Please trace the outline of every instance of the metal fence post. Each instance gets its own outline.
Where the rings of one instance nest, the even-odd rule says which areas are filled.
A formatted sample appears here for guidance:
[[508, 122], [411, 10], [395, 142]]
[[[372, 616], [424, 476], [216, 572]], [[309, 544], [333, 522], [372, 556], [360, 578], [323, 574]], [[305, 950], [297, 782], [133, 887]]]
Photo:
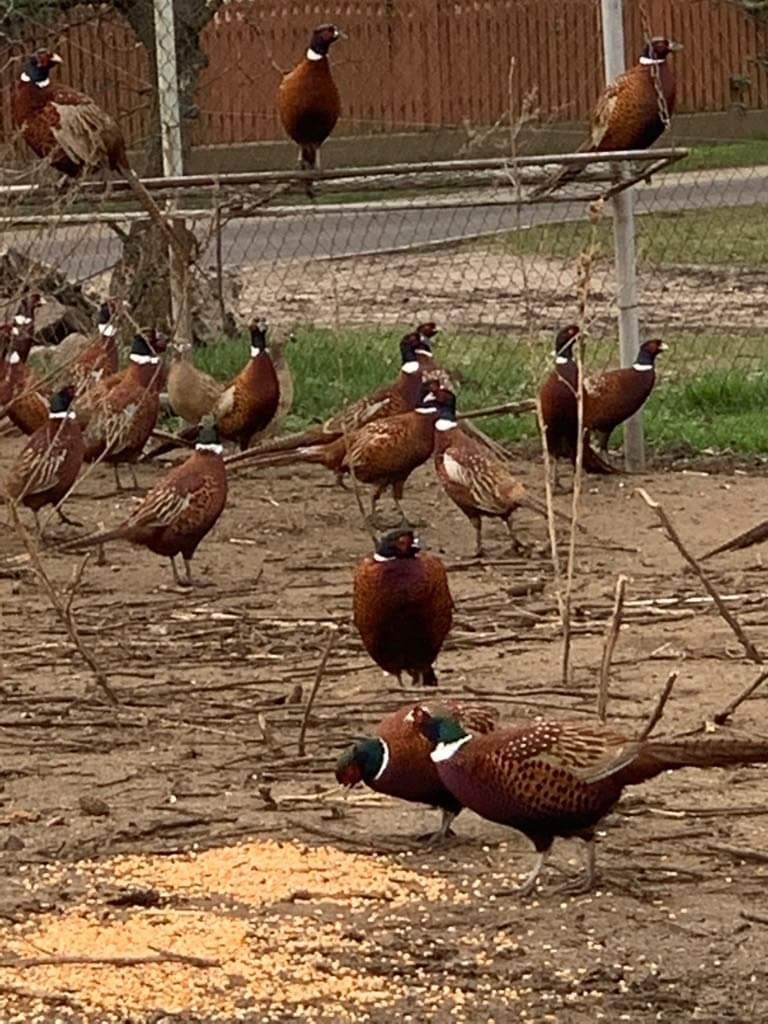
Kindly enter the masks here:
[[[634, 191], [629, 187], [613, 197], [613, 221], [621, 366], [631, 366], [635, 361], [639, 344], [639, 329], [637, 311], [634, 205]], [[611, 82], [625, 70], [625, 55], [623, 21], [623, 0], [601, 0], [604, 64], [606, 82]], [[642, 471], [645, 467], [645, 453], [642, 412], [638, 413], [625, 423], [624, 433], [625, 466], [628, 471]], [[625, 174], [623, 164], [619, 173]]]
[[[157, 70], [158, 99], [161, 130], [163, 173], [165, 177], [180, 177], [184, 174], [178, 79], [173, 0], [153, 0], [155, 33], [155, 54]], [[187, 267], [173, 246], [169, 246], [171, 306], [177, 343], [189, 341], [191, 335], [189, 311]], [[186, 231], [183, 221], [172, 218], [172, 228], [177, 233]], [[169, 212], [176, 208], [175, 200], [169, 200], [166, 207]]]

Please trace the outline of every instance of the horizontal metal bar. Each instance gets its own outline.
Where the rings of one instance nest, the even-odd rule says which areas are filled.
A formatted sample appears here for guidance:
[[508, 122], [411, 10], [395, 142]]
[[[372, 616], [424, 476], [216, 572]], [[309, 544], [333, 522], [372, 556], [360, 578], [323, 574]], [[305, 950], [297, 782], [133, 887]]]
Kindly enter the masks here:
[[[686, 148], [674, 147], [665, 149], [639, 150], [625, 150], [601, 153], [569, 153], [522, 157], [507, 160], [502, 158], [410, 164], [397, 164], [355, 168], [344, 168], [322, 171], [265, 171], [144, 178], [142, 182], [148, 190], [167, 188], [216, 188], [235, 185], [292, 183], [305, 180], [320, 181], [355, 179], [396, 174], [433, 174], [447, 171], [500, 170], [551, 165], [587, 165], [593, 163], [632, 161], [647, 162], [665, 158], [679, 159], [689, 154]], [[130, 191], [130, 186], [126, 181], [117, 180], [107, 183], [91, 181], [79, 183], [78, 193], [113, 193]], [[13, 195], [54, 194], [61, 198], [62, 194], [42, 185], [0, 186], [0, 196]]]

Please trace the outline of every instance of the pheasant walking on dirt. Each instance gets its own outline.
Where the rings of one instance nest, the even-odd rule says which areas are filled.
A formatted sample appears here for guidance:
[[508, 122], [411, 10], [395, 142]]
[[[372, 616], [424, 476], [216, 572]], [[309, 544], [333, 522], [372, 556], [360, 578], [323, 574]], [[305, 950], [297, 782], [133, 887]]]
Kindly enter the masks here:
[[42, 532], [38, 516], [39, 510], [48, 505], [54, 505], [61, 521], [72, 524], [58, 504], [66, 495], [74, 483], [83, 464], [84, 448], [81, 430], [70, 407], [74, 390], [69, 386], [56, 393], [51, 399], [48, 421], [33, 433], [13, 465], [6, 481], [6, 491], [9, 497], [33, 510], [38, 533]]
[[[423, 804], [442, 810], [442, 819], [440, 829], [428, 839], [430, 843], [442, 841], [452, 834], [451, 825], [463, 806], [444, 786], [430, 757], [431, 747], [414, 721], [414, 705], [407, 705], [386, 716], [376, 727], [374, 736], [360, 741], [342, 754], [337, 763], [335, 774], [339, 783], [350, 788], [363, 781], [371, 790], [410, 802]], [[443, 706], [465, 727], [474, 733], [483, 734], [497, 727], [498, 713], [481, 708], [471, 707], [448, 700]]]
[[374, 553], [362, 559], [356, 568], [354, 582], [354, 621], [366, 649], [372, 658], [384, 671], [397, 677], [400, 683], [403, 672], [407, 672], [415, 685], [437, 686], [437, 678], [433, 665], [452, 626], [454, 606], [445, 569], [440, 559], [429, 552], [422, 552], [411, 528], [388, 532], [378, 541]]
[[[108, 541], [122, 539], [146, 548], [156, 554], [170, 559], [175, 584], [190, 587], [196, 585], [191, 572], [191, 561], [198, 546], [219, 519], [227, 500], [227, 475], [222, 456], [223, 447], [220, 443], [215, 426], [206, 424], [201, 430], [195, 450], [185, 461], [168, 472], [147, 494], [129, 518], [115, 528], [71, 541], [61, 547], [65, 550], [75, 550], [102, 545]], [[179, 576], [175, 559], [180, 553], [183, 559], [186, 573], [184, 580]]]
[[[646, 44], [637, 64], [622, 74], [607, 87], [599, 99], [592, 115], [589, 139], [580, 147], [580, 151], [592, 153], [647, 149], [663, 134], [675, 109], [676, 97], [676, 78], [668, 59], [671, 54], [682, 49], [682, 45], [661, 37], [655, 37]], [[546, 195], [579, 176], [585, 169], [583, 165], [571, 165], [563, 168], [532, 192], [533, 197]]]
[[566, 889], [571, 892], [589, 891], [595, 880], [595, 830], [602, 818], [616, 805], [625, 787], [646, 782], [666, 771], [689, 767], [706, 768], [768, 762], [768, 738], [745, 736], [729, 730], [669, 738], [639, 740], [624, 733], [616, 727], [598, 722], [542, 720], [516, 722], [508, 728], [477, 736], [447, 711], [422, 708], [414, 710], [415, 721], [433, 748], [431, 755], [442, 783], [462, 805], [493, 821], [513, 828], [530, 838], [538, 854], [535, 866], [519, 891], [522, 896], [533, 891], [556, 837], [577, 837], [586, 841], [586, 872]]

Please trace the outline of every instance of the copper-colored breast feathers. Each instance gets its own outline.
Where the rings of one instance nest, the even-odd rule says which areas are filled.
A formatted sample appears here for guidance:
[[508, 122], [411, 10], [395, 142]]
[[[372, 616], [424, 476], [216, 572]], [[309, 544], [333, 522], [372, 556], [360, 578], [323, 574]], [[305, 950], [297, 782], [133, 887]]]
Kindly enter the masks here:
[[138, 457], [155, 426], [159, 412], [159, 395], [153, 384], [158, 368], [150, 365], [138, 367], [132, 365], [115, 387], [102, 396], [92, 414], [84, 433], [87, 461], [93, 461], [101, 456], [108, 462], [132, 461]]
[[375, 662], [387, 672], [397, 675], [404, 671], [425, 677], [425, 682], [434, 683], [432, 666], [451, 628], [453, 615], [453, 603], [444, 566], [436, 556], [426, 552], [414, 558], [379, 561], [370, 556], [362, 560], [356, 571], [354, 587], [354, 620], [366, 648]]
[[214, 408], [220, 435], [224, 439], [236, 441], [242, 449], [247, 448], [251, 438], [267, 426], [275, 414], [279, 403], [279, 381], [269, 354], [265, 351], [251, 359], [221, 396]]
[[331, 73], [327, 57], [312, 61], [304, 57], [295, 68], [284, 77], [279, 87], [278, 100], [279, 115], [284, 128], [289, 137], [310, 154], [314, 154], [333, 130], [340, 115], [340, 97]]
[[55, 504], [66, 494], [76, 479], [83, 461], [84, 448], [80, 427], [70, 419], [54, 420], [48, 419], [45, 425], [35, 432], [25, 446], [11, 470], [6, 484], [9, 495], [31, 509], [37, 510], [48, 504]]

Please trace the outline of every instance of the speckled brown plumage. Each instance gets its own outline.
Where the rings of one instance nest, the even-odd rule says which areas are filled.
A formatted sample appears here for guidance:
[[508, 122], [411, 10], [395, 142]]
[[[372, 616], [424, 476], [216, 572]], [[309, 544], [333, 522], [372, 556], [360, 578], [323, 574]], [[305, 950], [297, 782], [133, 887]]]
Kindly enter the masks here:
[[475, 529], [476, 539], [475, 557], [483, 556], [482, 535], [482, 517], [500, 518], [507, 526], [514, 548], [520, 547], [512, 531], [512, 514], [518, 508], [528, 506], [542, 512], [541, 507], [530, 497], [522, 483], [510, 472], [508, 465], [493, 457], [486, 447], [464, 433], [456, 421], [454, 407], [450, 407], [437, 422], [435, 432], [434, 460], [438, 478], [447, 495], [469, 519]]
[[300, 148], [299, 163], [302, 169], [309, 170], [317, 168], [320, 147], [333, 130], [339, 117], [341, 107], [339, 93], [331, 73], [328, 56], [329, 48], [340, 34], [334, 25], [322, 25], [315, 29], [310, 40], [308, 51], [293, 69], [283, 77], [278, 92], [278, 110], [281, 122], [287, 134]]
[[[123, 539], [170, 559], [177, 584], [192, 585], [190, 562], [199, 544], [215, 524], [225, 507], [227, 496], [227, 476], [219, 445], [218, 450], [196, 450], [182, 463], [175, 467], [153, 486], [130, 517], [117, 527], [69, 543], [65, 546], [71, 550], [98, 545], [114, 539]], [[175, 558], [181, 553], [188, 573], [185, 581], [177, 575]]]
[[22, 334], [13, 335], [0, 380], [0, 409], [4, 409], [8, 417], [17, 428], [27, 435], [31, 435], [46, 424], [48, 419], [48, 405], [46, 389], [35, 373], [27, 365], [28, 354], [33, 343], [32, 335], [26, 331]]
[[693, 735], [681, 738], [639, 741], [614, 726], [598, 722], [541, 720], [515, 723], [513, 727], [476, 736], [448, 717], [417, 711], [414, 716], [422, 731], [435, 748], [432, 754], [440, 779], [460, 803], [492, 821], [515, 828], [530, 839], [541, 856], [524, 889], [531, 890], [555, 838], [576, 836], [588, 841], [590, 858], [586, 877], [579, 882], [590, 886], [594, 879], [594, 829], [603, 816], [616, 804], [625, 786], [645, 782], [664, 771], [684, 767], [708, 767], [768, 761], [768, 739], [745, 737], [730, 733]]
[[[665, 130], [662, 99], [669, 117], [674, 113], [676, 98], [676, 76], [667, 57], [681, 45], [662, 38], [655, 38], [647, 44], [639, 63], [616, 78], [601, 95], [592, 114], [589, 139], [579, 148], [584, 152], [602, 152], [645, 149], [651, 146]], [[562, 169], [532, 192], [534, 196], [548, 193], [577, 177], [584, 170], [584, 166], [572, 165]], [[642, 63], [649, 60], [657, 62], [652, 64]]]
[[159, 360], [141, 335], [137, 335], [133, 342], [128, 368], [111, 389], [102, 394], [92, 410], [84, 435], [86, 461], [91, 462], [100, 459], [115, 466], [116, 482], [120, 486], [117, 466], [123, 462], [131, 465], [137, 461], [156, 423], [159, 412], [159, 396], [157, 384], [159, 369]]
[[[430, 757], [431, 746], [415, 723], [413, 717], [414, 705], [409, 704], [391, 713], [381, 720], [374, 730], [374, 737], [357, 743], [339, 759], [336, 770], [337, 781], [351, 787], [363, 781], [371, 790], [407, 801], [439, 808], [443, 813], [442, 826], [432, 839], [440, 839], [448, 836], [452, 820], [461, 812], [462, 805], [444, 786]], [[498, 714], [493, 709], [468, 706], [452, 700], [441, 703], [465, 728], [479, 734], [491, 731], [497, 726]]]
[[[81, 430], [69, 408], [72, 395], [70, 390], [66, 389], [54, 396], [51, 412], [45, 424], [33, 433], [11, 468], [6, 481], [6, 489], [9, 496], [32, 510], [37, 518], [38, 511], [47, 505], [55, 505], [65, 496], [76, 479], [83, 461], [84, 447]], [[59, 508], [59, 518], [68, 521]]]
[[108, 301], [102, 304], [99, 317], [98, 332], [91, 342], [84, 347], [63, 372], [80, 393], [97, 382], [118, 373], [119, 355], [116, 331], [116, 326], [112, 321], [114, 310], [114, 304]]
[[452, 625], [453, 603], [444, 566], [436, 555], [419, 551], [412, 530], [404, 529], [387, 534], [377, 545], [375, 554], [367, 556], [358, 563], [354, 579], [354, 621], [366, 649], [372, 658], [383, 670], [400, 678], [405, 670], [417, 684], [438, 685], [433, 665]]
[[253, 436], [267, 426], [274, 416], [279, 404], [280, 391], [278, 378], [266, 345], [266, 324], [260, 321], [250, 325], [251, 343], [251, 357], [245, 366], [224, 391], [215, 405], [214, 412], [220, 436], [224, 439], [237, 442], [241, 450], [245, 450]]

